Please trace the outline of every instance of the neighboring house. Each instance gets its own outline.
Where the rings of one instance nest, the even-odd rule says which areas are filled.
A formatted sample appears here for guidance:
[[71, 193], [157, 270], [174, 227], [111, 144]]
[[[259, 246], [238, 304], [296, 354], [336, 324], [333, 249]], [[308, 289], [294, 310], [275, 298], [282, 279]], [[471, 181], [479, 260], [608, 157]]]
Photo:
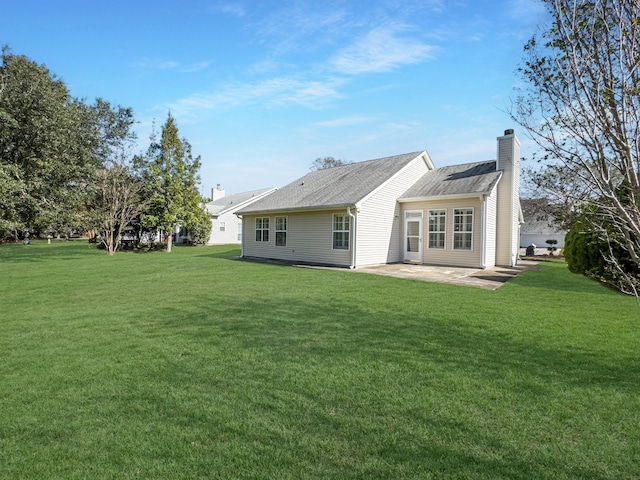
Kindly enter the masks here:
[[276, 188], [269, 188], [234, 194], [226, 196], [224, 191], [218, 185], [212, 192], [213, 200], [205, 205], [206, 211], [211, 215], [212, 221], [212, 228], [208, 244], [240, 244], [242, 240], [242, 220], [235, 215], [238, 210], [251, 204], [271, 194], [277, 190]]
[[300, 263], [322, 264], [355, 268], [367, 265], [404, 262], [489, 268], [497, 265], [514, 266], [518, 258], [519, 226], [522, 220], [519, 199], [519, 142], [511, 129], [497, 139], [498, 160], [446, 167], [436, 169], [425, 151], [394, 156], [312, 172], [236, 213], [243, 218], [242, 257], [269, 259]]
[[[242, 220], [234, 214], [237, 210], [250, 204], [274, 192], [278, 188], [269, 188], [234, 194], [225, 197], [225, 191], [218, 186], [212, 190], [212, 201], [205, 204], [205, 209], [211, 217], [212, 227], [207, 244], [211, 245], [216, 244], [240, 244], [242, 239]], [[175, 243], [191, 243], [191, 237], [187, 228], [177, 226], [175, 230]]]
[[524, 223], [521, 227], [520, 246], [525, 248], [533, 244], [540, 248], [545, 248], [549, 246], [546, 242], [548, 240], [557, 240], [555, 247], [559, 249], [564, 248], [564, 242], [567, 231], [562, 229], [555, 222], [554, 217], [546, 213], [538, 206], [542, 203], [547, 203], [537, 199], [525, 199], [521, 200], [524, 217]]

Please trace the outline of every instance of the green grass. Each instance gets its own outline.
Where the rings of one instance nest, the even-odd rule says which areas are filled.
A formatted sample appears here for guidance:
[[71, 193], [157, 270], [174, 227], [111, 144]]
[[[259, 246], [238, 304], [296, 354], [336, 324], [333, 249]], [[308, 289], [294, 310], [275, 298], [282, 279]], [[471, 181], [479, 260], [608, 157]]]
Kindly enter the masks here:
[[342, 271], [315, 270], [234, 261], [240, 250], [233, 247], [176, 248], [173, 253], [121, 253], [111, 257], [80, 242], [46, 244], [0, 246], [0, 478], [17, 479], [144, 478], [415, 479], [632, 479], [640, 473], [640, 309], [633, 300], [569, 272], [562, 263], [543, 263], [541, 271], [527, 271], [495, 291], [398, 279]]

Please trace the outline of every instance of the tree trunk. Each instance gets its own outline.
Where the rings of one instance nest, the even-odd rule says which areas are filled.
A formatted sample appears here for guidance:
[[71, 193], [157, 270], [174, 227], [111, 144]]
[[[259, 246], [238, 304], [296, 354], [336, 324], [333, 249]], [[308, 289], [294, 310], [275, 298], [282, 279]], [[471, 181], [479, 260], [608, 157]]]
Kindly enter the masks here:
[[166, 252], [169, 253], [172, 251], [172, 246], [173, 236], [172, 231], [168, 231], [170, 232], [167, 232], [167, 243]]

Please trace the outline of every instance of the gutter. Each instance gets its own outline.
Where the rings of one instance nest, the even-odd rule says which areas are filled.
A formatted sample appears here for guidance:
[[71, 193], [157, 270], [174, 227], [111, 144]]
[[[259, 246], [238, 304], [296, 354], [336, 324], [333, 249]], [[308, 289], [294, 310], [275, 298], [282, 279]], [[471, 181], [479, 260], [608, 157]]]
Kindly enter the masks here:
[[[353, 226], [352, 243], [351, 241], [352, 246], [351, 251], [351, 260], [350, 269], [356, 269], [356, 242], [357, 234], [356, 236], [357, 228], [357, 217], [351, 211], [352, 206], [347, 206], [347, 213], [353, 220], [352, 222]], [[354, 209], [358, 212], [354, 205]]]

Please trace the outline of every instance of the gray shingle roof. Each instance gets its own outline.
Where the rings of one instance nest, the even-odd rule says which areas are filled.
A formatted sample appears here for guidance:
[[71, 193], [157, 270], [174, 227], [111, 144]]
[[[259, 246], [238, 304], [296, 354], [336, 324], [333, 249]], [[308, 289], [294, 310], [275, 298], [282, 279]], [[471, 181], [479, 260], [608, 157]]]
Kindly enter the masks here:
[[271, 188], [262, 189], [228, 195], [206, 204], [206, 211], [212, 215], [217, 216], [229, 210], [240, 206], [253, 198], [258, 197], [271, 190], [275, 190]]
[[269, 195], [238, 211], [239, 214], [262, 212], [313, 209], [339, 207], [356, 204], [374, 190], [388, 180], [410, 162], [419, 156], [424, 152], [415, 152], [350, 164], [342, 166], [312, 172]]
[[443, 167], [429, 171], [402, 195], [400, 200], [442, 196], [449, 196], [487, 193], [493, 188], [503, 174], [496, 170], [496, 161], [486, 161], [452, 166]]

